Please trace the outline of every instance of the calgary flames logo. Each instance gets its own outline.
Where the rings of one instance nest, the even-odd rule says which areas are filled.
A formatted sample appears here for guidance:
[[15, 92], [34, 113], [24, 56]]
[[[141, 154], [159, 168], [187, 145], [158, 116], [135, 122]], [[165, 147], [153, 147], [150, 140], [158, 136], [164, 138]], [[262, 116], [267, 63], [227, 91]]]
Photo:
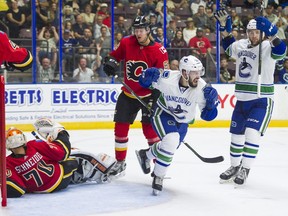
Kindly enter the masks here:
[[126, 72], [127, 78], [128, 80], [132, 80], [136, 82], [138, 82], [140, 76], [142, 71], [148, 68], [147, 64], [145, 62], [141, 61], [130, 61], [126, 62]]

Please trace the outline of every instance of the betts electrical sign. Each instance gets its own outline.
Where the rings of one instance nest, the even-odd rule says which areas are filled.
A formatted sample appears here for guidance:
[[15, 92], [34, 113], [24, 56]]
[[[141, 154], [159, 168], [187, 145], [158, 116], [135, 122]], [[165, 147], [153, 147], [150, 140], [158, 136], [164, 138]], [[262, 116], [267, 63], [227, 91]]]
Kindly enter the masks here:
[[64, 84], [60, 85], [56, 84], [57, 85], [7, 85], [5, 93], [6, 115], [6, 124], [21, 123], [30, 123], [36, 119], [42, 117], [48, 117], [59, 121], [72, 122], [87, 121], [85, 122], [106, 121], [112, 121], [116, 102], [121, 90], [120, 91], [121, 85], [103, 84]]

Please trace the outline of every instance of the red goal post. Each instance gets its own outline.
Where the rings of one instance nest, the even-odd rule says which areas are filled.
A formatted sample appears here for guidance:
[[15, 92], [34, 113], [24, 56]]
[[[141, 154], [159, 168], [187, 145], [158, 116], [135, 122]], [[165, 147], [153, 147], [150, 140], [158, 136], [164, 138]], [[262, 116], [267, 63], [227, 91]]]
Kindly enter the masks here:
[[7, 195], [6, 176], [6, 152], [5, 133], [5, 81], [4, 76], [0, 76], [0, 123], [0, 177], [1, 191], [1, 195], [2, 201], [1, 203], [3, 207], [7, 206]]

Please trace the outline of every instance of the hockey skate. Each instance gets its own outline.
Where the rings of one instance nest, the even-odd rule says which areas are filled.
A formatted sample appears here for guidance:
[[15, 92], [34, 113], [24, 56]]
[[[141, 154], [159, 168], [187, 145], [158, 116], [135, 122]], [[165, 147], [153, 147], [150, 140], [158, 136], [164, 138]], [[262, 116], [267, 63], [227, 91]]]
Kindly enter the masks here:
[[156, 196], [162, 191], [163, 186], [163, 182], [164, 178], [156, 176], [155, 174], [153, 180], [152, 185], [152, 189], [153, 189], [152, 193], [155, 197]]
[[137, 156], [138, 160], [143, 172], [145, 173], [143, 174], [149, 174], [151, 170], [150, 169], [151, 165], [150, 167], [150, 161], [147, 156], [146, 153], [148, 151], [143, 149], [138, 151], [136, 149], [135, 152]]
[[108, 175], [110, 179], [115, 179], [120, 177], [125, 176], [126, 163], [124, 159], [123, 161], [117, 161], [113, 168], [112, 167], [108, 174]]
[[222, 183], [231, 182], [234, 178], [238, 172], [240, 168], [240, 165], [235, 167], [233, 166], [229, 167], [226, 171], [221, 174], [220, 175], [220, 183]]
[[251, 170], [243, 167], [242, 166], [240, 170], [235, 177], [234, 181], [235, 185], [235, 187], [243, 185], [246, 182], [249, 172]]

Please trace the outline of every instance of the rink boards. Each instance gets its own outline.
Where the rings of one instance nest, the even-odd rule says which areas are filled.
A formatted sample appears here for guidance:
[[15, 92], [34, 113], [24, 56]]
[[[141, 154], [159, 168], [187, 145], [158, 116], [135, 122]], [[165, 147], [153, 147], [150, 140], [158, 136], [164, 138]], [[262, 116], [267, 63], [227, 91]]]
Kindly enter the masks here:
[[[62, 123], [68, 129], [100, 129], [113, 128], [113, 118], [115, 105], [118, 97], [121, 91], [121, 84], [93, 84], [55, 84], [49, 85], [45, 84], [27, 85], [6, 85], [5, 101], [6, 107], [6, 123], [7, 127], [14, 126], [31, 130], [32, 128], [31, 124], [36, 118], [47, 117]], [[228, 84], [214, 84], [213, 86], [218, 90], [220, 103], [218, 107], [219, 114], [216, 120], [211, 122], [205, 122], [200, 119], [198, 111], [195, 123], [192, 127], [229, 127], [230, 119], [236, 100], [234, 93], [234, 85]], [[275, 127], [288, 127], [288, 96], [287, 85], [275, 85], [275, 103], [273, 117], [270, 126]], [[136, 128], [140, 128], [139, 115], [135, 123], [132, 127]]]

